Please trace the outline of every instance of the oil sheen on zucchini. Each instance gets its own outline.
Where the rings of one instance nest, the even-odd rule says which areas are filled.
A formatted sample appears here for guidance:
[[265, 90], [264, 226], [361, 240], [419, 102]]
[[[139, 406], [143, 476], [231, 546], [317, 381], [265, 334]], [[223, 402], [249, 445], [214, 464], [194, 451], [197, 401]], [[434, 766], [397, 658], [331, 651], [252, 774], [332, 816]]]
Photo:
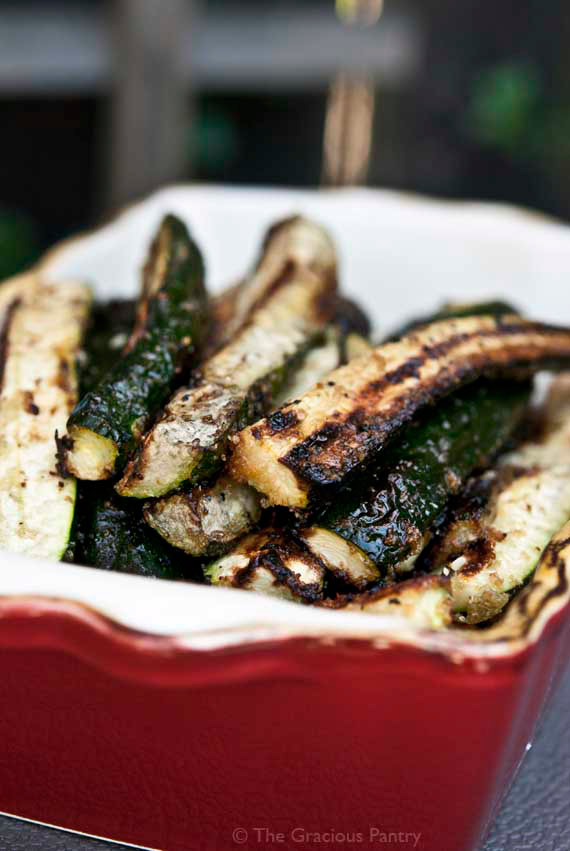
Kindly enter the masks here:
[[183, 223], [171, 214], [164, 218], [154, 242], [143, 275], [143, 288], [134, 329], [119, 360], [94, 389], [87, 393], [73, 412], [68, 422], [65, 462], [68, 471], [80, 479], [99, 480], [108, 478], [121, 469], [148, 421], [157, 411], [181, 370], [187, 368], [206, 332], [207, 300], [204, 285], [204, 268], [201, 255]]
[[530, 393], [530, 383], [482, 380], [445, 399], [416, 422], [409, 425], [401, 436], [386, 449], [367, 473], [341, 487], [333, 503], [304, 534], [311, 549], [332, 564], [350, 558], [349, 552], [356, 548], [385, 574], [393, 567], [411, 559], [423, 548], [429, 529], [442, 513], [450, 496], [458, 491], [473, 470], [486, 466], [507, 440], [526, 409]]
[[5, 294], [11, 294], [3, 312], [0, 375], [1, 384], [0, 403], [0, 549], [59, 560], [66, 549], [73, 519], [76, 490], [75, 480], [62, 476], [56, 460], [55, 433], [64, 431], [67, 418], [77, 400], [77, 379], [76, 364], [91, 301], [90, 289], [79, 283], [44, 284], [34, 274], [21, 279], [21, 290], [12, 281], [0, 287], [0, 305]]
[[244, 429], [236, 436], [230, 471], [235, 478], [256, 488], [269, 504], [303, 510], [319, 500], [322, 487], [340, 485], [347, 476], [364, 468], [422, 408], [481, 376], [492, 374], [520, 375], [521, 369], [532, 372], [547, 368], [562, 368], [570, 366], [570, 329], [552, 327], [510, 315], [503, 317], [482, 316], [448, 319], [425, 326], [396, 342], [384, 344], [332, 373], [325, 385], [319, 386], [274, 414]]
[[252, 277], [250, 287], [260, 298], [251, 301], [248, 321], [229, 343], [202, 364], [193, 384], [177, 391], [167, 404], [165, 410], [147, 434], [116, 489], [121, 495], [141, 498], [163, 496], [186, 482], [196, 483], [208, 478], [221, 467], [231, 434], [267, 411], [276, 395], [309, 349], [320, 342], [325, 328], [333, 313], [336, 288], [336, 259], [333, 245], [327, 233], [315, 223], [296, 217], [273, 229], [265, 242], [263, 256]]
[[139, 505], [133, 505], [117, 496], [108, 482], [94, 483], [81, 483], [78, 510], [81, 518], [77, 528], [77, 538], [74, 556], [75, 562], [103, 569], [154, 577], [171, 579], [182, 576], [181, 565], [177, 552], [168, 546], [143, 520]]

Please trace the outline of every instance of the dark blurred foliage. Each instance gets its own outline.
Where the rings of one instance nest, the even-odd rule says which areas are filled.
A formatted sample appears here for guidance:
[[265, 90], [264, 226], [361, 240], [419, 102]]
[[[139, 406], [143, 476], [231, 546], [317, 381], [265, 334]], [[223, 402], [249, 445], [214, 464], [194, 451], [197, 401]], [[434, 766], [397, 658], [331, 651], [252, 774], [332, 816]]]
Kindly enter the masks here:
[[570, 59], [567, 48], [570, 36], [570, 18], [565, 0], [499, 0], [492, 4], [469, 0], [453, 3], [446, 0], [424, 0], [427, 52], [422, 80], [415, 94], [415, 129], [417, 165], [413, 188], [445, 195], [504, 200], [531, 206], [564, 217], [570, 216], [570, 162], [568, 158], [570, 119]]
[[[369, 183], [453, 198], [463, 197], [510, 201], [569, 218], [570, 210], [570, 16], [564, 0], [497, 0], [493, 4], [470, 0], [384, 0], [414, 9], [423, 30], [425, 53], [416, 81], [400, 89], [377, 89], [375, 131]], [[5, 275], [29, 262], [41, 248], [67, 233], [92, 223], [101, 213], [102, 140], [107, 105], [103, 99], [4, 99], [0, 99], [0, 275]], [[188, 177], [221, 182], [316, 186], [321, 175], [321, 149], [326, 92], [254, 95], [247, 92], [198, 97], [192, 126], [173, 130], [187, 135]], [[333, 0], [315, 0], [322, 6], [333, 8]], [[293, 0], [277, 0], [284, 9], [293, 5]], [[213, 0], [218, 8], [230, 0]]]

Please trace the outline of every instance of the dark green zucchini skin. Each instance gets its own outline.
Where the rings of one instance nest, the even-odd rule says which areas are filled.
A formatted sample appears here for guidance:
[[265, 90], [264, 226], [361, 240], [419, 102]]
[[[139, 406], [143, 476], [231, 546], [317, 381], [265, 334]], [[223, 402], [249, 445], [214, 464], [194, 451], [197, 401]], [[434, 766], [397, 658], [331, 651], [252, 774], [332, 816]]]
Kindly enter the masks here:
[[457, 492], [470, 473], [487, 465], [506, 442], [525, 411], [529, 400], [531, 386], [529, 382], [501, 381], [478, 381], [441, 402], [419, 421], [408, 426], [403, 435], [383, 452], [378, 459], [378, 465], [359, 480], [345, 485], [338, 493], [334, 502], [313, 525], [329, 529], [357, 546], [380, 568], [387, 569], [416, 553], [425, 534], [443, 512], [450, 496]]
[[[144, 522], [139, 506], [117, 497], [109, 483], [84, 483], [79, 492], [79, 521], [77, 531], [74, 558], [75, 562], [103, 569], [152, 577], [171, 579], [182, 577], [184, 573], [180, 553], [172, 548]], [[192, 561], [186, 557], [187, 565]]]
[[126, 300], [114, 299], [110, 301], [94, 304], [83, 350], [84, 360], [79, 367], [80, 398], [92, 390], [116, 362], [133, 327], [136, 305], [134, 300]]
[[[144, 522], [138, 506], [119, 499], [110, 484], [78, 481], [78, 492], [73, 526], [67, 551], [63, 560], [105, 569], [163, 578], [178, 578], [186, 572], [192, 560], [186, 558], [183, 566], [180, 553], [169, 546]], [[132, 328], [135, 314], [135, 302], [131, 300], [114, 300], [94, 305], [84, 351], [85, 361], [80, 365], [79, 379], [82, 392], [89, 392], [118, 360], [122, 347], [114, 342], [120, 335], [128, 335]]]
[[[135, 301], [114, 299], [107, 302], [95, 303], [92, 310], [89, 327], [86, 334], [83, 352], [83, 359], [78, 368], [80, 395], [82, 396], [93, 389], [118, 359], [121, 348], [113, 343], [118, 338], [128, 336], [132, 328], [135, 315]], [[77, 500], [71, 532], [67, 548], [61, 560], [73, 563], [76, 559], [77, 544], [81, 531], [81, 524], [84, 507], [83, 492], [87, 484], [78, 480], [77, 485]]]
[[506, 302], [496, 300], [492, 301], [457, 305], [453, 303], [445, 304], [435, 313], [414, 319], [404, 324], [384, 339], [383, 342], [395, 342], [403, 336], [431, 323], [447, 319], [484, 315], [499, 316], [520, 313], [515, 307]]
[[86, 394], [73, 411], [68, 421], [68, 428], [82, 427], [110, 439], [118, 449], [115, 472], [122, 469], [141, 432], [169, 395], [178, 375], [190, 366], [207, 333], [207, 297], [204, 282], [204, 263], [200, 252], [183, 223], [173, 215], [164, 218], [154, 243], [145, 273], [147, 278], [159, 273], [162, 279], [158, 288], [149, 295], [144, 288], [137, 312], [137, 321], [124, 353], [96, 387]]

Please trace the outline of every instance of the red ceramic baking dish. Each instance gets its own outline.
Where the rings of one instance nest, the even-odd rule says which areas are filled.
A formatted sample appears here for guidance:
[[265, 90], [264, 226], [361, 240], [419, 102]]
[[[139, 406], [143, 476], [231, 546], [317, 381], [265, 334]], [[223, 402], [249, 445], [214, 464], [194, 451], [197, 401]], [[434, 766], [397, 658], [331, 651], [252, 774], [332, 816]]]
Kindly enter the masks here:
[[[569, 648], [568, 587], [570, 526], [565, 528], [547, 551], [534, 578], [493, 627], [479, 631], [428, 633], [397, 617], [314, 609], [251, 593], [116, 574], [0, 553], [0, 811], [101, 837], [169, 851], [245, 848], [420, 848], [424, 851], [467, 851], [478, 847], [533, 735], [542, 707], [564, 668]], [[103, 297], [131, 292], [152, 232], [164, 212], [172, 210], [187, 221], [206, 254], [210, 284], [214, 289], [230, 282], [247, 266], [264, 228], [275, 219], [299, 210], [329, 226], [338, 243], [343, 287], [367, 305], [380, 328], [428, 310], [447, 296], [462, 300], [498, 295], [511, 299], [536, 318], [559, 321], [567, 315], [567, 270], [570, 264], [570, 229], [503, 207], [444, 204], [380, 192], [355, 191], [311, 193], [175, 186], [159, 193], [93, 233], [69, 241], [48, 254], [36, 271], [50, 280], [88, 279]]]

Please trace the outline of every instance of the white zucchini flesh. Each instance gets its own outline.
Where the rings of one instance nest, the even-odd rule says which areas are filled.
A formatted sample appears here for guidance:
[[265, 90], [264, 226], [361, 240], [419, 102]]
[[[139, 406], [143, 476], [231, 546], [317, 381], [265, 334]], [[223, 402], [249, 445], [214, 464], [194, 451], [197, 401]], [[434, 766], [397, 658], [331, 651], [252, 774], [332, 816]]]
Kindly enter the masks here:
[[48, 285], [34, 279], [26, 287], [5, 328], [4, 349], [5, 357], [0, 398], [0, 549], [54, 559], [61, 557], [67, 546], [74, 510], [76, 483], [72, 478], [62, 478], [57, 468], [55, 432], [65, 433], [66, 421], [77, 399], [76, 363], [91, 301], [90, 289], [82, 283], [68, 282]]
[[321, 559], [329, 570], [341, 579], [357, 588], [363, 588], [380, 578], [380, 571], [374, 563], [360, 548], [333, 532], [321, 527], [316, 526], [301, 531], [300, 534], [308, 547], [315, 556]]
[[303, 395], [311, 389], [329, 373], [339, 366], [341, 352], [340, 348], [341, 342], [338, 330], [334, 328], [327, 334], [327, 340], [321, 345], [309, 350], [300, 367], [295, 370], [287, 384], [276, 397], [271, 411], [276, 411], [285, 404]]
[[260, 520], [261, 506], [257, 493], [247, 486], [237, 483], [227, 476], [223, 475], [211, 485], [196, 486], [186, 493], [177, 493], [145, 504], [144, 515], [146, 522], [170, 544], [194, 556], [215, 555], [225, 550], [234, 541], [250, 530]]
[[504, 456], [499, 466], [504, 468], [513, 467], [516, 475], [492, 495], [484, 527], [492, 542], [489, 558], [483, 558], [481, 564], [469, 565], [463, 555], [455, 558], [444, 571], [450, 575], [454, 611], [464, 613], [468, 622], [476, 623], [494, 616], [508, 601], [508, 594], [526, 581], [535, 568], [552, 537], [570, 517], [570, 406], [567, 399], [563, 406], [552, 413], [552, 427], [544, 440], [526, 443], [519, 449]]

